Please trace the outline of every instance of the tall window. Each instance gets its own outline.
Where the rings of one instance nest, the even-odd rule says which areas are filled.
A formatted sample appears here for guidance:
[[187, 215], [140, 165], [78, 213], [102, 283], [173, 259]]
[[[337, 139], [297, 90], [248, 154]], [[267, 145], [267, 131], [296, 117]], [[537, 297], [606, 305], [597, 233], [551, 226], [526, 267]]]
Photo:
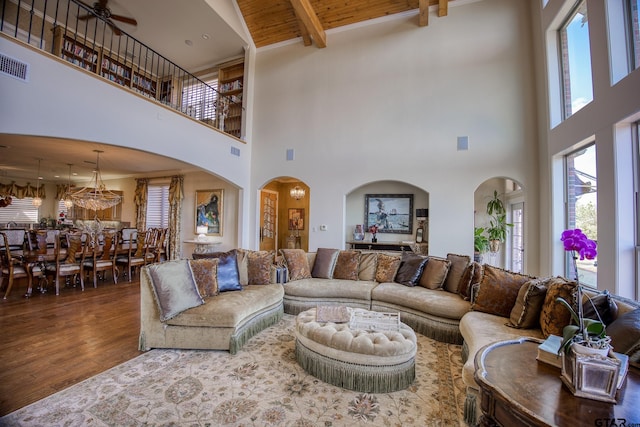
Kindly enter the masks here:
[[568, 118], [593, 100], [591, 65], [587, 5], [584, 0], [577, 5], [559, 30], [562, 80], [563, 84], [563, 101], [564, 117]]
[[[566, 223], [567, 229], [579, 228], [591, 239], [597, 242], [598, 238], [597, 215], [597, 183], [595, 143], [565, 156], [566, 202]], [[597, 258], [593, 260], [578, 260], [578, 272], [580, 283], [589, 286], [597, 287]], [[567, 253], [566, 272], [567, 277], [574, 278], [573, 264]]]
[[147, 228], [167, 228], [169, 223], [169, 184], [150, 184], [148, 185], [147, 204], [147, 215], [146, 222]]
[[511, 204], [511, 222], [513, 226], [511, 229], [511, 266], [510, 270], [514, 272], [523, 273], [524, 271], [524, 203]]
[[634, 65], [634, 69], [639, 68], [640, 66], [640, 0], [628, 0], [629, 20], [630, 21], [628, 26], [630, 33], [631, 44], [633, 48]]

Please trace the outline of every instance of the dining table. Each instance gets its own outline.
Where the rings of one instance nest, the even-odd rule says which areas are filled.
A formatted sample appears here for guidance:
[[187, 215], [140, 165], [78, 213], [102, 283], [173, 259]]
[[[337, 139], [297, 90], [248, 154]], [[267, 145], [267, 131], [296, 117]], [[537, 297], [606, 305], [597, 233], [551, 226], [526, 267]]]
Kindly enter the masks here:
[[[36, 289], [42, 293], [46, 293], [46, 286], [45, 271], [47, 262], [53, 262], [56, 258], [56, 248], [46, 248], [46, 250], [39, 249], [23, 250], [16, 250], [12, 252], [12, 256], [21, 262], [28, 276], [28, 288], [26, 294], [23, 296], [27, 298], [31, 296], [33, 289], [33, 268], [37, 266], [40, 268], [41, 273], [40, 280]], [[66, 253], [66, 249], [61, 250]]]

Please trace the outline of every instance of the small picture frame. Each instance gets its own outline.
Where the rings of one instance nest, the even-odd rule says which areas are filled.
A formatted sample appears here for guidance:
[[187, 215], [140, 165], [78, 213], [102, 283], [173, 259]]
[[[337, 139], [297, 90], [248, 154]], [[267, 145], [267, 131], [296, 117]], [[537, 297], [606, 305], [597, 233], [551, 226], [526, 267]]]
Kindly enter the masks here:
[[304, 209], [300, 208], [290, 208], [288, 211], [288, 230], [304, 230], [304, 222], [305, 214]]
[[206, 225], [207, 233], [203, 234], [214, 236], [222, 236], [223, 224], [223, 189], [217, 189], [215, 190], [197, 190], [195, 200], [195, 228], [196, 234], [202, 234], [197, 232], [203, 230]]

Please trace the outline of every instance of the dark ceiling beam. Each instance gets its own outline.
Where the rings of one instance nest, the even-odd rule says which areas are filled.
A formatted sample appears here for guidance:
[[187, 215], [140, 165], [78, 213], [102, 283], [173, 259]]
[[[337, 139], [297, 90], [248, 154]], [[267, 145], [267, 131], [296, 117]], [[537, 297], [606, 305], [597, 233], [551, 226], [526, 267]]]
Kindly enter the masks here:
[[326, 47], [326, 35], [324, 29], [317, 16], [313, 8], [308, 0], [290, 0], [291, 4], [293, 7], [297, 16], [302, 22], [305, 27], [318, 47], [322, 48]]
[[438, 17], [443, 17], [448, 15], [448, 0], [439, 0], [438, 9]]
[[423, 27], [424, 26], [428, 26], [429, 16], [428, 18], [429, 10], [429, 0], [419, 0], [419, 26]]

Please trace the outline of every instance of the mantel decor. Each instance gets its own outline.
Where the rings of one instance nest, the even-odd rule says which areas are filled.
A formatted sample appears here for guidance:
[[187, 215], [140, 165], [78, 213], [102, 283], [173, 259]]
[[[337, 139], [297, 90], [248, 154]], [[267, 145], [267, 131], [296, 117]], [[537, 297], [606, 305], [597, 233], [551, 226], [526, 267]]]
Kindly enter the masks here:
[[[216, 189], [214, 190], [197, 190], [195, 200], [195, 226], [196, 234], [203, 234], [215, 236], [222, 236], [223, 224], [223, 189]], [[200, 233], [206, 229], [203, 228], [206, 227], [207, 233]]]
[[413, 234], [413, 194], [365, 194], [365, 205], [364, 226], [367, 231], [373, 224], [378, 226], [377, 233], [386, 233], [409, 234]]

